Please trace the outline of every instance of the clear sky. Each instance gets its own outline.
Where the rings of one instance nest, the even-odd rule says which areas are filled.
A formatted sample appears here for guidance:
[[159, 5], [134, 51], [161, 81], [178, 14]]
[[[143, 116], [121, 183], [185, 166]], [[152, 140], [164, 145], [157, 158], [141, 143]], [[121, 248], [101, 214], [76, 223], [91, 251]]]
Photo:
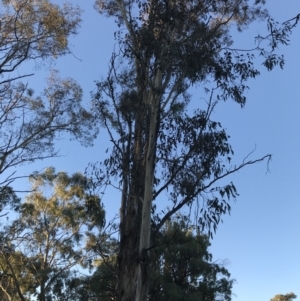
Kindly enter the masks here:
[[[237, 202], [233, 204], [231, 216], [224, 217], [224, 223], [220, 225], [212, 243], [211, 250], [215, 260], [228, 259], [227, 267], [237, 282], [234, 286], [233, 301], [269, 301], [275, 294], [292, 292], [300, 296], [300, 156], [300, 102], [300, 24], [291, 37], [290, 46], [280, 48], [287, 61], [283, 71], [278, 68], [270, 73], [261, 67], [261, 76], [249, 82], [248, 102], [243, 109], [231, 101], [221, 104], [216, 108], [214, 118], [221, 122], [231, 136], [231, 143], [235, 152], [235, 163], [239, 163], [246, 155], [256, 147], [252, 159], [271, 153], [273, 157], [269, 166], [270, 172], [266, 174], [267, 168], [265, 163], [249, 167], [235, 174], [231, 178], [240, 193]], [[98, 14], [93, 8], [93, 1], [72, 0], [84, 9], [82, 25], [77, 36], [71, 39], [71, 48], [74, 54], [79, 60], [70, 55], [58, 60], [55, 67], [60, 70], [61, 75], [75, 78], [83, 88], [85, 102], [89, 103], [91, 91], [95, 89], [95, 80], [105, 77], [110, 56], [115, 42], [112, 36], [117, 26], [112, 20], [108, 20]], [[19, 173], [23, 174], [52, 165], [57, 169], [69, 172], [84, 171], [88, 163], [103, 159], [105, 148], [110, 145], [103, 129], [93, 148], [84, 148], [75, 142], [69, 142], [67, 138], [58, 142], [58, 147], [61, 151], [62, 157], [18, 168]], [[269, 0], [267, 6], [271, 14], [279, 21], [284, 21], [300, 13], [300, 0], [283, 1], [279, 0]], [[234, 33], [237, 45], [253, 46], [254, 36], [259, 32], [265, 31], [266, 23], [262, 22], [257, 24], [244, 33]], [[41, 65], [38, 69], [34, 69], [35, 75], [28, 82], [38, 92], [44, 85], [48, 67]], [[108, 216], [112, 216], [119, 211], [119, 198], [115, 192], [103, 198]], [[193, 90], [194, 107], [202, 96], [202, 91]]]

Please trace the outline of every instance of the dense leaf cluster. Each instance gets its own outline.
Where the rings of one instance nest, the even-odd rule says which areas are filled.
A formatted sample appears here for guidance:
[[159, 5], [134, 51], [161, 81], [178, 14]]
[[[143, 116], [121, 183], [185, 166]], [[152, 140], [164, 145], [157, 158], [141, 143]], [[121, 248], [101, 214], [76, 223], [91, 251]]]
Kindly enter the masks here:
[[39, 301], [53, 300], [57, 298], [61, 300], [67, 300], [73, 292], [71, 284], [75, 281], [77, 275], [75, 267], [80, 266], [84, 268], [90, 267], [95, 253], [90, 249], [89, 232], [100, 233], [105, 223], [105, 215], [103, 207], [98, 196], [91, 193], [91, 184], [80, 172], [70, 176], [63, 172], [55, 173], [54, 168], [49, 168], [44, 173], [31, 175], [32, 191], [20, 206], [18, 216], [10, 223], [3, 226], [1, 234], [0, 259], [0, 271], [1, 275], [0, 292], [3, 300], [30, 300], [34, 295]]
[[[151, 250], [150, 280], [148, 300], [152, 301], [169, 300], [179, 301], [180, 300], [187, 300], [191, 301], [198, 300], [206, 301], [213, 300], [223, 300], [230, 301], [233, 282], [227, 269], [220, 263], [212, 262], [212, 256], [208, 250], [210, 244], [207, 236], [197, 233], [185, 222], [189, 219], [180, 216], [176, 221], [168, 222], [164, 227], [155, 237], [155, 241], [156, 247]], [[82, 280], [83, 282], [77, 288], [77, 300], [116, 300], [117, 262], [117, 242], [112, 239], [110, 253], [98, 262], [98, 267], [93, 275]]]

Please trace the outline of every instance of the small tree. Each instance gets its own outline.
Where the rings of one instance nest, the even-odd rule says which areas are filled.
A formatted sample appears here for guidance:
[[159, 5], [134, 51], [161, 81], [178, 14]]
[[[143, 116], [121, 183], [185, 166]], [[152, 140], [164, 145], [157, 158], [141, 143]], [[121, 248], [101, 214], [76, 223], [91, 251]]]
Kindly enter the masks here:
[[292, 292], [284, 295], [280, 294], [274, 296], [270, 301], [292, 301], [292, 300], [297, 298], [297, 296], [293, 293]]
[[101, 205], [99, 197], [90, 192], [91, 184], [80, 172], [70, 176], [63, 172], [55, 173], [54, 168], [49, 168], [42, 174], [36, 174], [31, 177], [33, 192], [26, 198], [26, 202], [21, 205], [19, 217], [11, 224], [5, 227], [3, 233], [3, 238], [1, 242], [0, 259], [1, 276], [7, 279], [5, 285], [1, 281], [0, 288], [2, 294], [6, 294], [8, 298], [13, 298], [24, 301], [36, 294], [38, 301], [45, 301], [55, 297], [62, 300], [68, 297], [65, 288], [66, 284], [75, 274], [74, 266], [80, 265], [84, 268], [89, 266], [94, 254], [86, 248], [88, 244], [88, 237], [84, 231], [100, 231], [104, 224], [104, 211]]

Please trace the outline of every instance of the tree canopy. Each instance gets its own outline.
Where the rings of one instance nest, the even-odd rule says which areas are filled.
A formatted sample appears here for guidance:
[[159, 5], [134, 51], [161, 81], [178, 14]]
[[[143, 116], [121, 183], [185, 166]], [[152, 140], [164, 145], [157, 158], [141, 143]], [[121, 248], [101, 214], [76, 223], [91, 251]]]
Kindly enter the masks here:
[[48, 86], [40, 96], [36, 96], [33, 89], [29, 87], [27, 83], [20, 80], [33, 74], [22, 73], [20, 69], [26, 62], [36, 62], [40, 59], [53, 59], [70, 52], [68, 41], [70, 35], [76, 34], [80, 23], [80, 9], [69, 4], [65, 4], [61, 7], [46, 0], [37, 1], [29, 0], [8, 1], [2, 0], [0, 11], [1, 26], [0, 31], [0, 173], [3, 178], [0, 181], [0, 185], [3, 189], [11, 184], [19, 176], [12, 169], [16, 166], [59, 155], [54, 146], [54, 141], [58, 133], [67, 132], [73, 137], [85, 145], [91, 145], [97, 131], [93, 124], [93, 115], [82, 106], [82, 91], [79, 85], [71, 78], [61, 79], [55, 70], [49, 75]]
[[83, 268], [89, 267], [95, 254], [88, 248], [89, 242], [89, 232], [100, 233], [105, 224], [105, 214], [99, 197], [91, 193], [91, 182], [79, 173], [69, 176], [63, 172], [55, 173], [54, 168], [48, 168], [44, 173], [32, 175], [31, 179], [33, 192], [27, 196], [26, 201], [20, 206], [19, 215], [13, 222], [3, 226], [1, 238], [0, 260], [1, 278], [6, 280], [0, 282], [0, 290], [4, 300], [31, 300], [33, 296], [42, 301], [58, 299], [67, 300], [72, 292], [68, 283], [72, 281], [73, 277], [77, 277], [75, 267], [81, 266]]
[[0, 37], [0, 73], [1, 77], [0, 81], [1, 85], [29, 75], [14, 76], [10, 77], [10, 74], [18, 68], [23, 62], [40, 58], [58, 57], [70, 52], [68, 41], [69, 36], [77, 33], [78, 27], [81, 20], [80, 15], [81, 11], [79, 8], [66, 3], [61, 7], [47, 0], [33, 1], [35, 0], [2, 0], [0, 11], [1, 26]]

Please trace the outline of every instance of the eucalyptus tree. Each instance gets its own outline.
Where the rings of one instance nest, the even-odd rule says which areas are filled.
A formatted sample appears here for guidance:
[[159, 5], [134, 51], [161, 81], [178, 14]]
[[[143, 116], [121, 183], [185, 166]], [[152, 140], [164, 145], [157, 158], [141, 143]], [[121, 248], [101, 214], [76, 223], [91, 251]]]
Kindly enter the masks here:
[[1, 76], [0, 83], [5, 84], [12, 82], [18, 79], [32, 75], [27, 73], [22, 74], [14, 73], [24, 62], [32, 60], [53, 58], [61, 56], [70, 52], [68, 41], [69, 36], [76, 34], [81, 20], [80, 17], [81, 9], [66, 3], [60, 6], [48, 0], [42, 0], [38, 1], [32, 0], [1, 0], [0, 15], [1, 22], [0, 41], [0, 74]]
[[48, 85], [40, 96], [36, 96], [33, 91], [24, 80], [33, 74], [24, 72], [26, 63], [36, 64], [36, 62], [56, 59], [70, 52], [68, 41], [70, 36], [76, 34], [81, 21], [80, 17], [81, 9], [70, 4], [58, 5], [46, 0], [2, 0], [0, 7], [0, 173], [1, 177], [0, 184], [3, 189], [9, 185], [19, 176], [14, 168], [23, 164], [54, 156], [58, 153], [55, 149], [53, 143], [57, 133], [68, 132], [76, 139], [80, 140], [85, 145], [90, 144], [96, 132], [92, 129], [92, 115], [81, 105], [82, 91], [79, 85], [72, 78], [61, 79], [54, 70], [49, 77]]
[[44, 173], [31, 176], [33, 193], [29, 194], [25, 201], [20, 207], [19, 215], [12, 223], [5, 226], [1, 237], [0, 260], [0, 270], [1, 278], [6, 280], [0, 282], [0, 293], [9, 300], [32, 300], [33, 297], [40, 301], [53, 300], [68, 300], [70, 291], [66, 289], [67, 284], [76, 276], [76, 267], [88, 268], [93, 260], [94, 253], [87, 247], [89, 243], [89, 232], [100, 233], [105, 223], [105, 213], [99, 197], [91, 192], [91, 182], [80, 173], [76, 173], [70, 176], [63, 172], [55, 173], [54, 168], [48, 168]]
[[[110, 156], [100, 165], [92, 164], [92, 171], [100, 185], [116, 183], [121, 192], [120, 219], [120, 239], [118, 259], [117, 301], [146, 301], [148, 295], [150, 251], [154, 247], [153, 238], [171, 217], [182, 209], [195, 210], [195, 222], [201, 231], [207, 230], [211, 234], [216, 228], [223, 215], [231, 211], [229, 199], [238, 196], [234, 183], [224, 184], [224, 178], [247, 165], [270, 159], [270, 154], [255, 160], [245, 159], [241, 164], [233, 165], [231, 159], [233, 152], [228, 140], [229, 136], [222, 127], [220, 122], [212, 120], [212, 113], [218, 102], [231, 99], [243, 107], [246, 103], [247, 80], [259, 76], [259, 70], [254, 66], [257, 61], [270, 70], [277, 65], [283, 68], [284, 58], [275, 52], [278, 45], [287, 42], [289, 32], [280, 29], [265, 36], [257, 36], [253, 50], [234, 49], [231, 29], [245, 30], [252, 22], [268, 19], [269, 28], [273, 23], [264, 5], [266, 1], [230, 0], [225, 1], [198, 0], [97, 0], [95, 6], [101, 15], [114, 18], [119, 28], [114, 34], [118, 45], [112, 55], [108, 75], [102, 80], [97, 82], [97, 89], [93, 96], [95, 109], [98, 113], [101, 124], [106, 128], [113, 146]], [[191, 86], [203, 88], [205, 101], [199, 101], [194, 112], [187, 108], [192, 96], [188, 92]], [[157, 202], [165, 197], [170, 202], [166, 210], [156, 213]], [[261, 58], [256, 60], [255, 55]]]

